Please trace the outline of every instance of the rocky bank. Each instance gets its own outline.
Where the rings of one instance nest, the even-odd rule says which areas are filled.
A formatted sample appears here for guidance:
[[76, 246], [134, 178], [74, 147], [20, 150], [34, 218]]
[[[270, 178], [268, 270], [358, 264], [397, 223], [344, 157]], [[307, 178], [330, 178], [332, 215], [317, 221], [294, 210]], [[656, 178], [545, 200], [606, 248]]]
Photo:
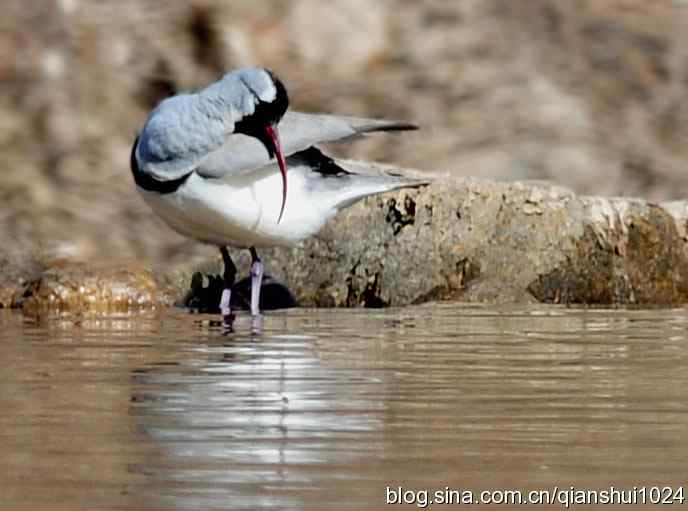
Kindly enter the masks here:
[[[338, 215], [321, 232], [298, 247], [267, 250], [261, 253], [271, 278], [267, 297], [285, 293], [274, 281], [284, 283], [301, 305], [324, 307], [371, 307], [400, 306], [436, 300], [453, 300], [471, 302], [543, 302], [547, 303], [671, 305], [688, 302], [688, 201], [654, 203], [640, 199], [584, 196], [552, 183], [527, 181], [511, 182], [456, 178], [446, 175], [421, 188], [398, 191], [366, 199]], [[22, 307], [28, 312], [52, 310], [105, 311], [144, 308], [174, 303], [213, 304], [219, 302], [219, 287], [203, 287], [202, 275], [221, 273], [219, 256], [200, 266], [187, 265], [156, 273], [141, 266], [99, 269], [73, 264], [19, 272], [6, 265], [0, 297], [4, 306]], [[248, 274], [248, 255], [234, 251], [240, 277]]]
[[[688, 301], [688, 249], [687, 240], [688, 202], [679, 201], [656, 204], [640, 199], [579, 196], [569, 189], [542, 182], [502, 182], [447, 177], [419, 190], [406, 190], [370, 198], [344, 212], [300, 248], [272, 250], [263, 254], [269, 271], [292, 290], [301, 304], [312, 306], [398, 306], [436, 300], [455, 300], [471, 302], [532, 302], [598, 304], [676, 304]], [[247, 273], [248, 259], [241, 260]]]

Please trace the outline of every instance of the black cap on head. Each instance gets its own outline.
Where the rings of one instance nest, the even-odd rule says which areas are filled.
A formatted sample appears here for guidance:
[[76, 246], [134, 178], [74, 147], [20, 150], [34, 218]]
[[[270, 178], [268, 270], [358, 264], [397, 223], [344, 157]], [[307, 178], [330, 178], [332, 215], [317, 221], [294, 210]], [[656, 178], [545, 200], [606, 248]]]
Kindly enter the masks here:
[[272, 80], [276, 90], [275, 98], [270, 102], [258, 100], [253, 114], [246, 116], [235, 124], [235, 132], [240, 133], [254, 137], [260, 140], [266, 148], [270, 157], [274, 157], [274, 148], [272, 142], [266, 134], [265, 126], [278, 123], [284, 115], [288, 108], [289, 104], [288, 94], [284, 85], [272, 72], [266, 69], [265, 70]]
[[[273, 122], [278, 122], [283, 116], [288, 108], [289, 104], [288, 94], [284, 85], [271, 71], [266, 69], [266, 71], [271, 78], [276, 88], [276, 95], [274, 100], [270, 103], [272, 111], [271, 113], [273, 117]], [[270, 113], [266, 113], [266, 117], [270, 115]]]

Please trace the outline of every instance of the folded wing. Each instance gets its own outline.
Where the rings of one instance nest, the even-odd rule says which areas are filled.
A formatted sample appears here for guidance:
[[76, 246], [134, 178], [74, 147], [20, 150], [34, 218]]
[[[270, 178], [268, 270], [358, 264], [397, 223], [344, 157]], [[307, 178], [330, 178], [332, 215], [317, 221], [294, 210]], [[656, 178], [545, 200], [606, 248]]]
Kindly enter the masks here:
[[[279, 133], [285, 157], [308, 148], [315, 144], [346, 139], [378, 131], [392, 131], [415, 130], [418, 126], [403, 122], [328, 115], [311, 114], [288, 111], [279, 123]], [[229, 136], [224, 144], [218, 149], [210, 153], [199, 162], [195, 172], [205, 177], [219, 178], [230, 175], [241, 175], [260, 168], [270, 163], [270, 159], [266, 149], [261, 142], [252, 137], [241, 134], [234, 134]]]

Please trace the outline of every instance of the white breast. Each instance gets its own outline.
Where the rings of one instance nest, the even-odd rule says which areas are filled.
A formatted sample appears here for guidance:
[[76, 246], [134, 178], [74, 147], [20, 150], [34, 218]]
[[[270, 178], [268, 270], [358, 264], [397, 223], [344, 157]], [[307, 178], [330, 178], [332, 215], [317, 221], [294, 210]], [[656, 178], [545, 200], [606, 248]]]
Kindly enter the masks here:
[[303, 171], [310, 170], [297, 167], [289, 167], [287, 200], [282, 220], [277, 224], [281, 204], [282, 182], [276, 167], [267, 167], [246, 175], [222, 179], [206, 179], [193, 174], [174, 193], [162, 194], [139, 189], [148, 205], [171, 227], [182, 235], [217, 245], [228, 245], [240, 248], [251, 247], [288, 246], [316, 233], [336, 212], [334, 201], [327, 197], [313, 196], [306, 184]]

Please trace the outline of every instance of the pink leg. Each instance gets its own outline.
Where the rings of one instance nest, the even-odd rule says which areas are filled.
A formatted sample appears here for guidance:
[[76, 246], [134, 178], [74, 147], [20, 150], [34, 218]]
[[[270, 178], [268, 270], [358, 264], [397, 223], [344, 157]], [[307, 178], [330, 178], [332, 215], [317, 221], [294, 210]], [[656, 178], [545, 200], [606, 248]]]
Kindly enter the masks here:
[[226, 248], [227, 247], [219, 247], [223, 258], [224, 266], [223, 282], [224, 286], [220, 303], [220, 311], [222, 316], [223, 324], [228, 328], [232, 328], [235, 316], [231, 311], [231, 292], [235, 281], [236, 273], [236, 268]]

